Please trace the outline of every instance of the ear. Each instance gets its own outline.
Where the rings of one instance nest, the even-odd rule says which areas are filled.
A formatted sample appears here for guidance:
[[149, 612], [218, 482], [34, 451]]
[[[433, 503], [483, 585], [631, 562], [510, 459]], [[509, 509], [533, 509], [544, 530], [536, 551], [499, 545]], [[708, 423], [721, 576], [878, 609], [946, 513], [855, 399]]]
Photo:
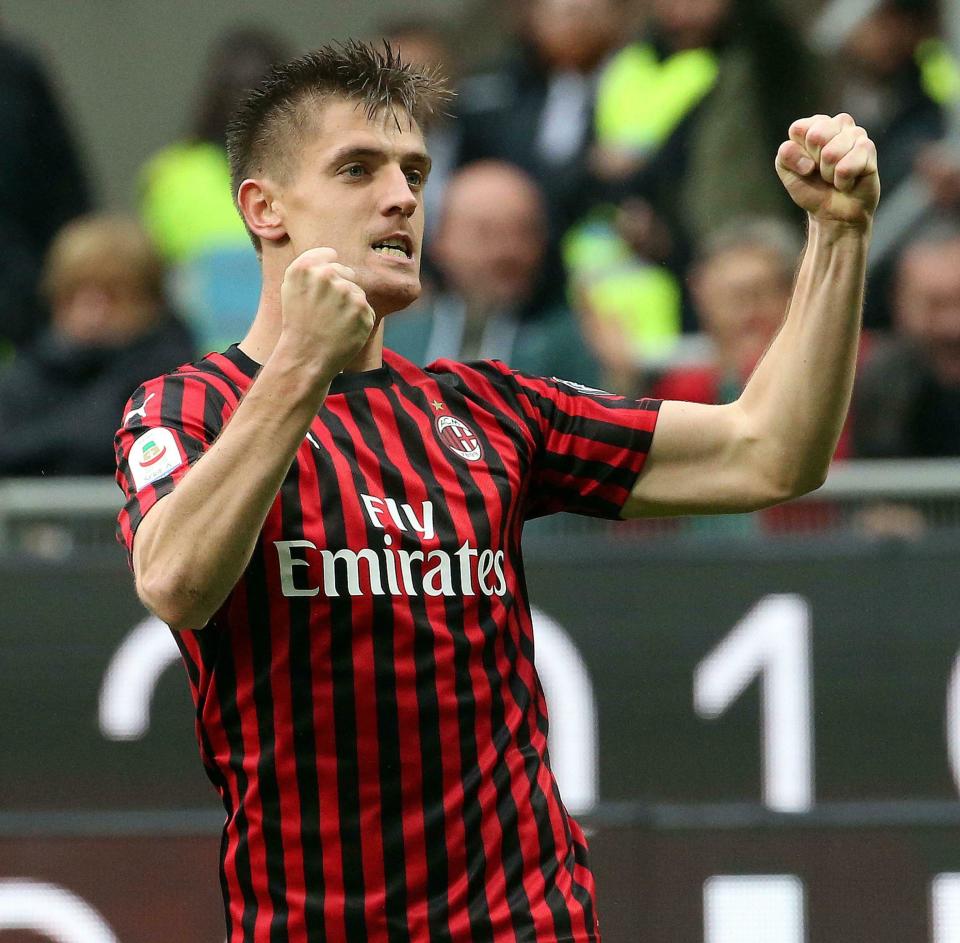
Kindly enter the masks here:
[[250, 230], [263, 241], [276, 242], [286, 237], [287, 233], [278, 210], [278, 200], [275, 188], [270, 180], [264, 178], [244, 180], [238, 191], [238, 204]]

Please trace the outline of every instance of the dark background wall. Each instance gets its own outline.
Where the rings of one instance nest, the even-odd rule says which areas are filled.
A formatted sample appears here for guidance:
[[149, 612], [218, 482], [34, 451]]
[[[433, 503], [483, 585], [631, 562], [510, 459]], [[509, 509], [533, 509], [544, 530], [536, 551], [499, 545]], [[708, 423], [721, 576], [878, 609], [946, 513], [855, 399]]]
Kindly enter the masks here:
[[330, 39], [376, 36], [381, 22], [412, 14], [433, 16], [446, 23], [465, 15], [471, 38], [470, 56], [477, 56], [495, 40], [498, 20], [476, 16], [474, 0], [418, 0], [414, 8], [400, 0], [380, 0], [341, 4], [323, 0], [283, 0], [271, 3], [260, 0], [129, 0], [1, 0], [0, 24], [5, 32], [23, 39], [46, 59], [73, 119], [101, 201], [115, 209], [134, 206], [137, 169], [150, 154], [182, 134], [189, 120], [194, 91], [200, 79], [206, 48], [219, 33], [232, 25], [261, 23], [275, 29], [298, 53]]

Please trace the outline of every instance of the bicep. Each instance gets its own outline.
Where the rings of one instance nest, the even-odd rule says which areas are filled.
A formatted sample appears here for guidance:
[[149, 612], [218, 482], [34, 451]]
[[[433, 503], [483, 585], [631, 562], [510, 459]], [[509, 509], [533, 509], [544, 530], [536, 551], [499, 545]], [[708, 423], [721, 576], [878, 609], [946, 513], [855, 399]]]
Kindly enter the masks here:
[[765, 473], [764, 444], [752, 432], [747, 418], [738, 404], [710, 405], [666, 400], [662, 405], [649, 456], [621, 512], [623, 517], [742, 512], [768, 506], [788, 496]]

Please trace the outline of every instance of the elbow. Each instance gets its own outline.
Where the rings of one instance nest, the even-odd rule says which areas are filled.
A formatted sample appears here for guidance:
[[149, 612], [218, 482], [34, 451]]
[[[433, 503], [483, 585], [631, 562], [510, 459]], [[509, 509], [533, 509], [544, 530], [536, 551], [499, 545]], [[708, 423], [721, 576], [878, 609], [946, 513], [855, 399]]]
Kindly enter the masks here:
[[767, 481], [764, 506], [770, 506], [798, 498], [815, 491], [823, 485], [827, 477], [829, 466], [800, 467], [795, 463], [780, 462], [766, 477]]
[[211, 614], [205, 612], [203, 607], [198, 604], [199, 593], [190, 590], [188, 582], [174, 575], [147, 573], [137, 577], [137, 593], [142, 603], [155, 615], [176, 632], [203, 628], [209, 620]]
[[736, 460], [751, 484], [744, 490], [751, 496], [751, 510], [757, 510], [795, 499], [814, 491], [824, 484], [829, 470], [832, 451], [824, 458], [816, 445], [801, 448], [796, 436], [785, 437], [767, 427], [761, 427], [755, 422], [745, 421], [741, 426], [737, 443]]

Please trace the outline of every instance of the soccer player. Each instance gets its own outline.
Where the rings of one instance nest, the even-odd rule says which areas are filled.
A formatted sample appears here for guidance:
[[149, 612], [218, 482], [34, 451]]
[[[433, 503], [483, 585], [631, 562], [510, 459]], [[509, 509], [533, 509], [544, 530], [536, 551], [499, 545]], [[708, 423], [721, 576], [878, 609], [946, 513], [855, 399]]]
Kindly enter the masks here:
[[823, 480], [847, 407], [854, 368], [868, 234], [879, 191], [874, 146], [848, 115], [797, 120], [777, 157], [777, 170], [793, 198], [810, 216], [809, 239], [786, 322], [737, 402], [725, 406], [628, 401], [565, 381], [522, 375], [497, 362], [415, 365], [382, 350], [382, 319], [416, 299], [423, 224], [422, 195], [430, 164], [420, 129], [443, 94], [436, 81], [367, 45], [352, 43], [311, 53], [280, 68], [243, 105], [228, 136], [237, 203], [263, 261], [263, 293], [251, 329], [239, 345], [147, 383], [134, 393], [117, 438], [118, 478], [128, 498], [119, 520], [143, 602], [174, 629], [190, 677], [202, 760], [227, 809], [220, 868], [230, 943], [302, 941], [401, 943], [583, 943], [600, 940], [584, 835], [565, 810], [548, 762], [546, 708], [537, 675], [519, 540], [525, 519], [563, 509], [604, 517], [748, 510], [814, 489]]

